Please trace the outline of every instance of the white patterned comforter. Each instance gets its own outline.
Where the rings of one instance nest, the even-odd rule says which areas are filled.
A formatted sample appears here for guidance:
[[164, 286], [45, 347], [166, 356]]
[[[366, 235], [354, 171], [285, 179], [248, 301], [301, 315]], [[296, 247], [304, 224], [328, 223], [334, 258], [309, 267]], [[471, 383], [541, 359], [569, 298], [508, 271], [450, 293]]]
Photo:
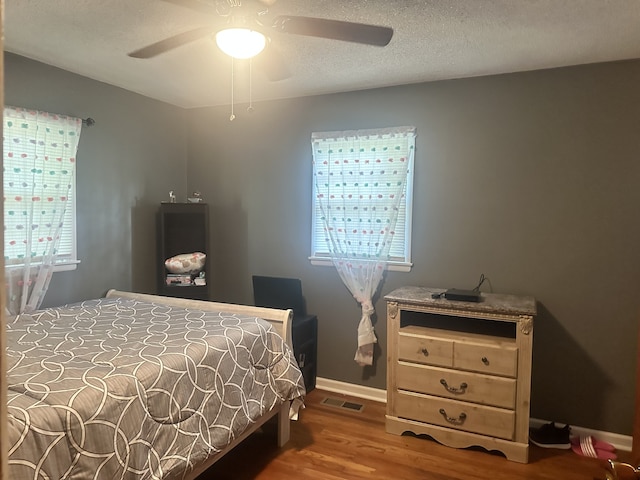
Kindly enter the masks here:
[[9, 477], [13, 479], [157, 479], [181, 478], [206, 458], [220, 451], [260, 416], [288, 400], [301, 400], [305, 394], [302, 376], [287, 345], [268, 322], [240, 315], [198, 311], [118, 298], [93, 300], [58, 308], [48, 309], [10, 319], [7, 328], [9, 447]]

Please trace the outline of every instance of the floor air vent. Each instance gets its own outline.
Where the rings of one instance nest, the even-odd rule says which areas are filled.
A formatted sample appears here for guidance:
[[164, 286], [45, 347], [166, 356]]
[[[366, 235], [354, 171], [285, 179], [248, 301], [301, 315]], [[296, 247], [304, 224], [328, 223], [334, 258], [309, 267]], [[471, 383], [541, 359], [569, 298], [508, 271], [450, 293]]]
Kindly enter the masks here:
[[364, 409], [364, 405], [358, 403], [346, 401], [341, 400], [336, 398], [327, 397], [322, 400], [321, 404], [333, 407], [340, 408], [352, 411], [360, 412]]

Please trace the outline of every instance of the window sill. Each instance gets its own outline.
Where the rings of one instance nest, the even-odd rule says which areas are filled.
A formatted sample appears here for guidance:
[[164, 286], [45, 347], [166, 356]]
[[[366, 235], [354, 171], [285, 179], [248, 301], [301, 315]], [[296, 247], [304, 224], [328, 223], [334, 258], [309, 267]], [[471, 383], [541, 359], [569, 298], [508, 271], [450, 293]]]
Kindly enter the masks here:
[[[405, 272], [410, 272], [413, 265], [412, 263], [404, 262], [391, 261], [387, 263], [386, 270], [390, 271]], [[333, 266], [333, 262], [329, 259], [324, 257], [309, 257], [311, 264], [315, 266]]]
[[53, 272], [77, 270], [77, 266], [80, 262], [80, 260], [76, 260], [76, 261], [57, 265], [55, 266]]

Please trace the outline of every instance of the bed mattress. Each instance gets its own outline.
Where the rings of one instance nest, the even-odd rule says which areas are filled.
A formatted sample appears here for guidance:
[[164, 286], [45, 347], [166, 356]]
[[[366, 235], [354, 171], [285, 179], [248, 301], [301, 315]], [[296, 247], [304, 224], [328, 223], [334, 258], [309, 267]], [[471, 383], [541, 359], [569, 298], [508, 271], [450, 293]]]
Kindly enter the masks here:
[[298, 406], [305, 394], [302, 376], [290, 349], [271, 324], [258, 318], [220, 312], [207, 312], [119, 298], [107, 298], [88, 301], [9, 318], [7, 328], [9, 456], [10, 479], [114, 479], [181, 478], [206, 459], [223, 449], [259, 417], [290, 399]]

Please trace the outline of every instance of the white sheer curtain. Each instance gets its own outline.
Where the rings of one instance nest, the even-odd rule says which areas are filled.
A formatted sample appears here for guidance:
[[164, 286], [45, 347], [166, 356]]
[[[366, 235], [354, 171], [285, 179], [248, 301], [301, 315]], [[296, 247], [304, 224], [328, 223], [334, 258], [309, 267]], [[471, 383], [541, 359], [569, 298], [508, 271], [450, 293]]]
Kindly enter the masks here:
[[3, 179], [4, 197], [4, 224], [5, 276], [7, 292], [7, 306], [10, 314], [15, 314], [31, 311], [39, 308], [49, 285], [57, 257], [58, 248], [75, 176], [75, 160], [82, 124], [82, 119], [42, 112], [11, 107], [4, 107], [4, 138], [3, 147], [4, 175]]
[[415, 143], [415, 127], [395, 127], [383, 129], [317, 133], [312, 133], [314, 172], [314, 185], [317, 202], [321, 208], [326, 238], [332, 260], [342, 280], [361, 307], [361, 316], [358, 328], [358, 345], [354, 359], [361, 366], [372, 365], [374, 346], [377, 341], [371, 318], [374, 313], [373, 298], [380, 285], [389, 257], [389, 252], [394, 236], [399, 207], [406, 189], [407, 173], [412, 166]]

